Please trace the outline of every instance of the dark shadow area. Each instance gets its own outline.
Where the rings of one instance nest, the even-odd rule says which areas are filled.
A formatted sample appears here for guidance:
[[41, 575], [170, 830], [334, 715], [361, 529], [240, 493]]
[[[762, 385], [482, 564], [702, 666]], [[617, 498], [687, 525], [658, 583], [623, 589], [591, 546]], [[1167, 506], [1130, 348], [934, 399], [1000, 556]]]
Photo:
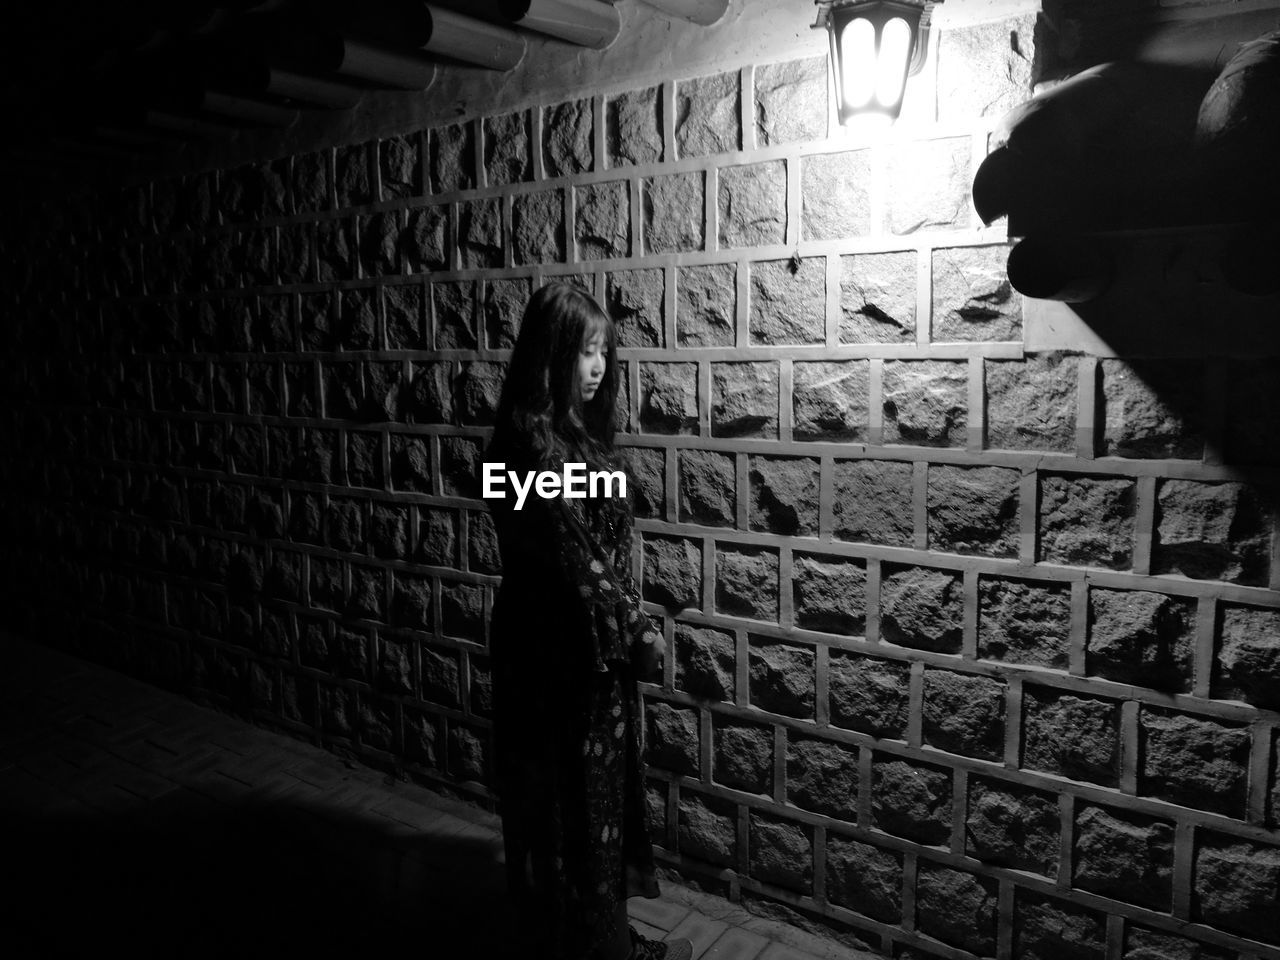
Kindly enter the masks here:
[[6, 818], [3, 845], [8, 892], [0, 903], [0, 941], [10, 957], [123, 955], [179, 957], [360, 956], [399, 954], [403, 956], [501, 958], [519, 955], [518, 929], [504, 894], [502, 868], [494, 859], [491, 845], [469, 838], [425, 839], [348, 814], [295, 804], [225, 806], [185, 789], [116, 814], [89, 817], [46, 815], [14, 810], [21, 798], [7, 796], [0, 804]]

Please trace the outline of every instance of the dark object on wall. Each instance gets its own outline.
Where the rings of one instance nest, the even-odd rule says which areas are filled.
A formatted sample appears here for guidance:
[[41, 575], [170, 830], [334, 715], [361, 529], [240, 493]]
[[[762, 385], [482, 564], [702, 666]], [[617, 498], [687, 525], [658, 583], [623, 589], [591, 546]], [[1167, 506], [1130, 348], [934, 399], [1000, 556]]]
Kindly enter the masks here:
[[1226, 210], [1246, 212], [1250, 222], [1234, 230], [1225, 247], [1221, 264], [1223, 279], [1236, 291], [1261, 297], [1280, 292], [1280, 184], [1275, 174], [1280, 158], [1280, 30], [1243, 44], [1211, 86], [1200, 105], [1195, 132], [1196, 162], [1215, 206]]
[[1029, 237], [1018, 243], [1010, 253], [1007, 264], [1008, 280], [1016, 290], [1029, 297], [1073, 303], [1086, 302], [1099, 296], [1109, 287], [1114, 274], [1114, 260], [1102, 242], [1096, 238], [1080, 237]]

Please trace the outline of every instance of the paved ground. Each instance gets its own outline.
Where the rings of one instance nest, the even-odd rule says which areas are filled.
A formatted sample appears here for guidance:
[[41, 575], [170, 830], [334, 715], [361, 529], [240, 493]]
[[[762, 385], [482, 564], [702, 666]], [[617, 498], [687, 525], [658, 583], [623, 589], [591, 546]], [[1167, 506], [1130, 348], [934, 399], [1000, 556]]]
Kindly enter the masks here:
[[[0, 898], [0, 920], [5, 956], [22, 958], [126, 951], [125, 956], [344, 956], [348, 951], [411, 950], [414, 957], [520, 957], [520, 936], [504, 897], [499, 820], [485, 812], [349, 762], [316, 747], [255, 727], [104, 668], [0, 632], [6, 673], [0, 680], [0, 860], [9, 892]], [[651, 937], [688, 937], [706, 960], [845, 960], [863, 956], [781, 924], [753, 917], [721, 899], [665, 883], [662, 900], [632, 899], [633, 924]]]

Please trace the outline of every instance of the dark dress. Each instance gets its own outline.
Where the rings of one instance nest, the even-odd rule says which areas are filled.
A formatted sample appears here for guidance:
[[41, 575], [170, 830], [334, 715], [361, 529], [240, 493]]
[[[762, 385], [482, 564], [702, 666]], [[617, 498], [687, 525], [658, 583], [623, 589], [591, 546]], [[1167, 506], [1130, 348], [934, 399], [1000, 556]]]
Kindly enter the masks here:
[[[632, 514], [626, 498], [543, 499], [531, 490], [520, 511], [514, 510], [514, 496], [490, 501], [502, 558], [503, 576], [492, 615], [490, 642], [493, 677], [495, 776], [503, 823], [508, 889], [521, 907], [532, 954], [566, 960], [594, 957], [615, 940], [619, 911], [628, 896], [658, 896], [647, 826], [642, 753], [642, 712], [632, 647], [649, 627], [631, 574]], [[511, 471], [536, 468], [526, 458], [489, 452], [486, 460], [504, 460]]]

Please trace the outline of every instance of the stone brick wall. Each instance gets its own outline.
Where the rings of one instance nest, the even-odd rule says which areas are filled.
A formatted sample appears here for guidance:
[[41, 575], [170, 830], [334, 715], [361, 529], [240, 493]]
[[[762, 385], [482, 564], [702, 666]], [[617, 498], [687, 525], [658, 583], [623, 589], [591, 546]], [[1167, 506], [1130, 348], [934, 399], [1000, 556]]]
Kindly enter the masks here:
[[653, 840], [668, 867], [733, 899], [904, 958], [1247, 960], [1279, 957], [1280, 568], [1275, 541], [1276, 373], [1273, 360], [1196, 359], [1118, 358], [1024, 352], [1021, 299], [1007, 286], [1003, 230], [979, 228], [967, 190], [995, 117], [1027, 95], [1034, 22], [1024, 18], [944, 31], [899, 132], [878, 145], [829, 135], [828, 77], [822, 56], [747, 66], [468, 118], [389, 138], [150, 184], [68, 210], [44, 239], [6, 250], [7, 351], [1, 361], [6, 619], [25, 632], [481, 802], [489, 802], [487, 618], [501, 565], [475, 476], [523, 300], [551, 277], [580, 284], [607, 305], [622, 331], [623, 427], [641, 530], [634, 568], [671, 649], [663, 682], [646, 689]]

